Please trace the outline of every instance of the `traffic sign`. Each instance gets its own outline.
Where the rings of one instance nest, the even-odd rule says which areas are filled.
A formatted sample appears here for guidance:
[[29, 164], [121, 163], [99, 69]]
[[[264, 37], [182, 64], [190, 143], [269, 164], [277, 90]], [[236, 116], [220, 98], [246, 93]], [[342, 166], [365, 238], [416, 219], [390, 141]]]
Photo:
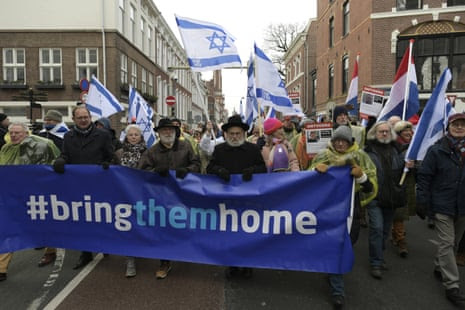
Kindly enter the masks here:
[[167, 96], [166, 99], [166, 101], [165, 101], [168, 106], [172, 106], [172, 105], [176, 104], [176, 98], [173, 96]]
[[89, 81], [85, 78], [81, 78], [79, 82], [79, 86], [82, 91], [88, 91], [89, 87]]

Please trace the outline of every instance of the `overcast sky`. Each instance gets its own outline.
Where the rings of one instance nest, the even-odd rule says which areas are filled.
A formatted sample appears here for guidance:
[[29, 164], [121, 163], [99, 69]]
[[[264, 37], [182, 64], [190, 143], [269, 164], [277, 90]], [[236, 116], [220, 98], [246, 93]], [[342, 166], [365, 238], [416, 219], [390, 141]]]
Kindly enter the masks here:
[[[236, 43], [243, 65], [246, 65], [255, 41], [260, 48], [264, 49], [263, 40], [265, 30], [270, 24], [289, 23], [295, 23], [306, 24], [310, 18], [316, 18], [316, 0], [270, 0], [266, 1], [252, 0], [235, 0], [231, 1], [211, 0], [153, 0], [174, 33], [182, 45], [175, 19], [174, 14], [218, 24], [230, 32], [236, 39]], [[234, 108], [239, 112], [240, 99], [246, 95], [247, 81], [246, 70], [232, 69], [223, 69], [223, 90], [226, 106], [230, 115]], [[211, 78], [211, 73], [205, 73], [204, 78]]]

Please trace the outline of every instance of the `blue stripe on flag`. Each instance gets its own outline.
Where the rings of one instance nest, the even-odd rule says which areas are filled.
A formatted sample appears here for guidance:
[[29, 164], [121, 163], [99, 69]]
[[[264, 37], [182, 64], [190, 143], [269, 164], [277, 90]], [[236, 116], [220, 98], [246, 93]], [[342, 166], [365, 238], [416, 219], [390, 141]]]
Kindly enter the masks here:
[[107, 91], [104, 86], [99, 83], [98, 81], [93, 78], [92, 77], [91, 81], [97, 89], [99, 93], [101, 93], [110, 103], [114, 109], [118, 112], [122, 111], [121, 105], [117, 102], [114, 101], [112, 94]]
[[213, 66], [224, 63], [240, 62], [240, 59], [238, 55], [224, 55], [226, 56], [221, 56], [209, 58], [199, 58], [191, 59], [193, 58], [188, 58], [189, 65], [192, 67], [208, 67]]

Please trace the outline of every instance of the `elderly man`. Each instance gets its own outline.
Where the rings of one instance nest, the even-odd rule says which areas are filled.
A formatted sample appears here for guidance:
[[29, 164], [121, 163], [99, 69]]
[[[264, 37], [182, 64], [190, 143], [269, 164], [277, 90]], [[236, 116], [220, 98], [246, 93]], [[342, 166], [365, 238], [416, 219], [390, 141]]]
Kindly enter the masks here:
[[[242, 174], [243, 181], [251, 181], [253, 173], [266, 173], [267, 169], [259, 147], [255, 144], [246, 141], [246, 133], [249, 128], [247, 124], [243, 123], [239, 115], [234, 115], [229, 118], [227, 123], [220, 127], [224, 133], [226, 142], [221, 144], [216, 145], [209, 164], [207, 167], [207, 173], [216, 175], [228, 183], [230, 179], [230, 174]], [[239, 267], [229, 267], [226, 271], [226, 277], [229, 278], [240, 273]], [[253, 272], [251, 268], [242, 268], [242, 275], [246, 278], [250, 278]]]
[[382, 270], [386, 270], [384, 255], [385, 243], [392, 225], [395, 208], [404, 207], [406, 203], [406, 198], [405, 187], [399, 185], [405, 163], [403, 154], [397, 148], [396, 142], [397, 135], [387, 121], [381, 121], [374, 124], [367, 134], [367, 145], [365, 149], [376, 166], [377, 176], [377, 181], [379, 190], [376, 198], [369, 203], [367, 208], [369, 219], [369, 252], [372, 278], [382, 279]]
[[[327, 148], [319, 152], [313, 160], [310, 169], [314, 169], [321, 173], [325, 173], [329, 166], [336, 166], [347, 165], [351, 166], [351, 175], [354, 176], [356, 184], [354, 196], [354, 212], [353, 221], [350, 233], [352, 244], [357, 241], [360, 228], [360, 209], [372, 200], [376, 195], [377, 190], [376, 175], [376, 169], [374, 164], [368, 155], [363, 150], [359, 149], [358, 144], [353, 141], [351, 129], [347, 126], [339, 126], [334, 132], [330, 143]], [[342, 308], [344, 304], [344, 283], [342, 274], [329, 274], [329, 283], [331, 288], [333, 304], [335, 308]]]
[[[11, 141], [3, 146], [0, 152], [0, 165], [21, 165], [44, 164], [51, 164], [59, 154], [58, 148], [54, 145], [52, 141], [33, 135], [29, 135], [29, 131], [27, 125], [18, 122], [14, 122], [9, 125], [8, 130], [11, 140]], [[6, 253], [4, 254], [0, 254], [0, 281], [6, 280], [7, 276], [7, 271], [9, 263], [12, 257], [12, 253]]]
[[[189, 142], [185, 140], [180, 140], [181, 131], [179, 126], [173, 124], [172, 119], [164, 118], [159, 121], [158, 125], [155, 129], [159, 136], [159, 141], [144, 153], [139, 161], [138, 168], [155, 172], [164, 177], [168, 175], [169, 170], [175, 170], [177, 178], [184, 179], [189, 172], [200, 172], [200, 161]], [[160, 260], [160, 266], [155, 275], [157, 279], [165, 279], [172, 268], [170, 260]]]
[[[109, 164], [112, 160], [114, 155], [114, 151], [110, 134], [106, 131], [98, 128], [93, 124], [89, 110], [85, 106], [81, 105], [74, 108], [72, 114], [72, 118], [74, 122], [74, 126], [65, 134], [63, 142], [62, 154], [54, 163], [53, 167], [56, 173], [65, 173], [65, 164], [95, 164], [102, 165], [103, 169], [108, 169]], [[73, 269], [79, 269], [83, 267], [93, 260], [92, 252], [83, 251]]]
[[429, 148], [417, 173], [417, 214], [424, 219], [427, 213], [431, 213], [434, 217], [435, 226], [438, 237], [438, 250], [434, 261], [435, 267], [434, 273], [437, 278], [441, 279], [444, 286], [447, 299], [456, 305], [463, 305], [465, 301], [465, 296], [461, 294], [459, 288], [460, 284], [459, 273], [456, 263], [455, 254], [455, 247], [465, 231], [465, 113], [458, 113], [448, 117], [447, 135]]

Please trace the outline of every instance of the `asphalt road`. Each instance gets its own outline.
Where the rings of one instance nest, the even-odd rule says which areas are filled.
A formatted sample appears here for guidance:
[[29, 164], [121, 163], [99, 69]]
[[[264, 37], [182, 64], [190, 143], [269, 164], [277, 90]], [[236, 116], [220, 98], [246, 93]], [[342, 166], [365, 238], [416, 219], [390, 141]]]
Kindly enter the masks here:
[[[69, 250], [60, 252], [61, 259], [54, 264], [39, 269], [36, 265], [43, 251], [28, 250], [15, 253], [9, 269], [8, 280], [0, 283], [0, 309], [56, 309], [60, 310], [77, 309], [174, 309], [223, 309], [227, 310], [282, 309], [332, 309], [326, 274], [288, 271], [256, 269], [253, 278], [248, 280], [242, 279], [224, 280], [224, 267], [175, 262], [168, 278], [156, 281], [154, 273], [159, 261], [151, 259], [136, 259], [138, 275], [130, 280], [125, 278], [125, 257], [113, 255], [103, 258], [100, 253], [92, 264], [80, 273], [71, 269], [80, 252]], [[386, 250], [386, 258], [389, 268], [382, 280], [376, 280], [369, 275], [367, 229], [362, 229], [359, 241], [354, 247], [356, 259], [353, 271], [345, 276], [346, 296], [346, 309], [457, 309], [445, 298], [443, 285], [433, 277], [433, 260], [435, 249], [435, 232], [426, 227], [426, 222], [413, 218], [407, 223], [407, 239], [409, 243], [409, 257], [405, 259], [398, 256], [394, 248], [389, 243]], [[465, 267], [460, 267], [463, 284], [465, 277]]]

